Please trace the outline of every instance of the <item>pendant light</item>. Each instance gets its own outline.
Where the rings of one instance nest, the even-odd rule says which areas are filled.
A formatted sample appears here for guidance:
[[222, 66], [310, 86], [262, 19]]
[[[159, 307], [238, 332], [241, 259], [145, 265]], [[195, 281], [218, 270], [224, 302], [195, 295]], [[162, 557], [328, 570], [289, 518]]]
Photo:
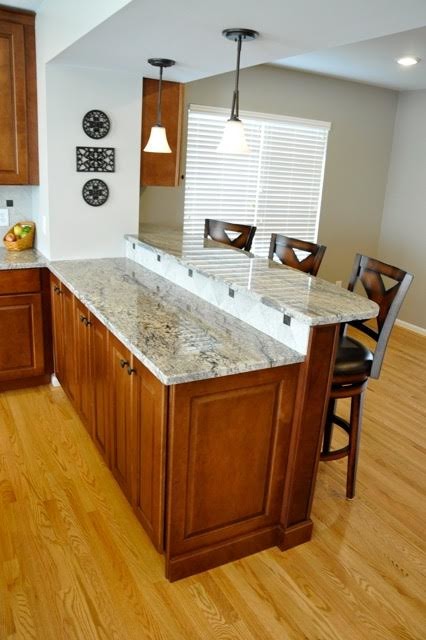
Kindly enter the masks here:
[[260, 33], [252, 29], [236, 28], [231, 28], [223, 30], [222, 35], [228, 39], [237, 42], [237, 58], [235, 82], [235, 88], [234, 88], [230, 118], [226, 123], [222, 139], [216, 150], [218, 153], [235, 154], [249, 154], [250, 150], [246, 142], [243, 124], [239, 118], [239, 83], [240, 61], [242, 41], [248, 41], [256, 39]]
[[167, 141], [166, 129], [161, 125], [161, 102], [162, 84], [163, 68], [172, 66], [176, 63], [174, 60], [161, 58], [149, 58], [148, 62], [151, 66], [160, 67], [158, 96], [157, 101], [157, 115], [156, 124], [152, 126], [149, 139], [143, 151], [145, 152], [158, 153], [173, 153]]

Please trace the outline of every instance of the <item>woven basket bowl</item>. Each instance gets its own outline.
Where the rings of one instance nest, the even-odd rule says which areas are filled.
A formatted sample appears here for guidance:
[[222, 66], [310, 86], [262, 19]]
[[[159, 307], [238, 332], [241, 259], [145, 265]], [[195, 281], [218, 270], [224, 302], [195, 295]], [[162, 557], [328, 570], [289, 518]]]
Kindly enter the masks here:
[[12, 233], [15, 225], [11, 227], [3, 239], [3, 243], [7, 250], [14, 251], [19, 251], [32, 248], [34, 243], [35, 229], [35, 223], [31, 221], [21, 222], [21, 226], [31, 226], [31, 231], [26, 234], [23, 238], [20, 238], [15, 241], [8, 241], [5, 239], [8, 233]]

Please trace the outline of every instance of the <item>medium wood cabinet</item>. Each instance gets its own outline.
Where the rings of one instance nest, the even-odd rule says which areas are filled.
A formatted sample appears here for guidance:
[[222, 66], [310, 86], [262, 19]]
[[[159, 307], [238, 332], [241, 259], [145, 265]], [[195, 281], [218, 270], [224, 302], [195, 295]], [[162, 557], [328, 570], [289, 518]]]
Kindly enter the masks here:
[[64, 337], [62, 328], [63, 326], [62, 289], [61, 283], [55, 276], [51, 275], [50, 279], [51, 299], [52, 321], [52, 332], [54, 363], [54, 369], [56, 376], [60, 382], [64, 383], [64, 369], [65, 365], [64, 360]]
[[37, 104], [36, 81], [35, 32], [34, 28], [35, 16], [34, 12], [22, 11], [0, 7], [0, 184], [9, 185], [38, 184]]
[[74, 296], [66, 287], [62, 285], [60, 295], [62, 307], [62, 338], [63, 342], [62, 367], [62, 378], [61, 383], [63, 383], [68, 394], [75, 406], [79, 409], [79, 382], [77, 368], [77, 347], [76, 343], [77, 335], [74, 305]]
[[56, 277], [51, 275], [51, 285], [54, 353], [56, 375], [80, 416], [92, 438], [158, 550], [163, 550], [165, 477], [165, 446], [167, 390], [129, 351]]
[[133, 479], [132, 502], [136, 514], [158, 550], [163, 552], [164, 546], [164, 528], [166, 469], [167, 419], [168, 389], [133, 356], [134, 381], [136, 392], [140, 403], [137, 423], [133, 440], [134, 444], [136, 472]]
[[184, 96], [184, 84], [163, 80], [162, 87], [162, 124], [166, 129], [167, 137], [172, 153], [168, 154], [160, 153], [148, 153], [143, 151], [148, 141], [152, 126], [155, 125], [157, 116], [158, 80], [143, 78], [142, 118], [141, 161], [141, 186], [178, 186], [179, 182], [180, 156], [182, 120]]
[[164, 547], [165, 460], [167, 389], [113, 335], [109, 335], [109, 349], [110, 381], [109, 396], [111, 404], [111, 433], [112, 437], [111, 458], [111, 469], [120, 485], [130, 501], [138, 517], [158, 550], [162, 551]]
[[10, 380], [16, 378], [24, 378], [43, 374], [44, 368], [43, 335], [41, 305], [41, 293], [30, 293], [11, 296], [0, 296], [0, 324], [1, 328], [0, 349], [0, 380]]
[[54, 322], [55, 365], [57, 374], [94, 441], [156, 548], [166, 556], [166, 575], [172, 581], [275, 545], [285, 549], [309, 540], [312, 532], [310, 513], [333, 362], [339, 325], [312, 327], [306, 359], [303, 363], [167, 386], [163, 384], [65, 287], [52, 276], [52, 311]]
[[[76, 408], [80, 413], [80, 402], [81, 388], [78, 367], [77, 343], [78, 335], [79, 326], [76, 315], [75, 297], [56, 277], [51, 275], [51, 287], [54, 358], [54, 368], [56, 376]], [[85, 348], [81, 345], [80, 350]]]
[[48, 381], [51, 369], [50, 332], [49, 314], [45, 312], [45, 306], [50, 303], [44, 291], [45, 274], [42, 270], [34, 269], [24, 269], [20, 270], [0, 271], [0, 390], [28, 385], [40, 384]]
[[138, 421], [139, 401], [133, 379], [132, 358], [130, 353], [115, 336], [109, 335], [109, 383], [111, 447], [110, 464], [112, 472], [126, 495], [130, 500], [132, 496], [132, 476], [134, 472], [134, 442], [133, 442]]
[[77, 405], [79, 412], [86, 427], [91, 435], [93, 430], [94, 414], [94, 383], [92, 375], [91, 334], [92, 321], [91, 316], [86, 307], [79, 301], [75, 298], [74, 305], [74, 323], [76, 372], [78, 381], [77, 388]]
[[108, 406], [109, 382], [108, 355], [108, 341], [109, 333], [105, 326], [93, 315], [88, 314], [91, 322], [90, 329], [90, 361], [92, 404], [93, 404], [92, 425], [91, 433], [94, 442], [104, 458], [108, 463], [110, 456], [110, 444], [111, 440], [109, 415]]
[[107, 365], [107, 329], [88, 310], [55, 276], [51, 274], [51, 288], [55, 374], [77, 410], [82, 420], [104, 457], [109, 458], [109, 438], [107, 434], [106, 405]]

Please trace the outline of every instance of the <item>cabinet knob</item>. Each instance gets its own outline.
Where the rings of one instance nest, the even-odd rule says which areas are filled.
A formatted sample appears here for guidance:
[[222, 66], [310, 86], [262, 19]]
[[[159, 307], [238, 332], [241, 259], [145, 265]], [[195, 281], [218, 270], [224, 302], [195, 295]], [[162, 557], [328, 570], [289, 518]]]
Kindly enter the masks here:
[[88, 319], [86, 317], [86, 320], [85, 325], [88, 326], [92, 325], [92, 322]]
[[82, 315], [80, 315], [80, 316], [80, 322], [86, 322], [84, 321], [88, 319], [84, 316]]
[[54, 292], [58, 295], [62, 293], [62, 292], [59, 286], [55, 285], [54, 290]]
[[129, 362], [123, 359], [122, 360], [121, 358], [120, 363], [121, 368], [123, 368], [127, 366], [129, 366]]
[[127, 370], [127, 372], [129, 376], [136, 373], [136, 370], [133, 368], [132, 368], [129, 366]]

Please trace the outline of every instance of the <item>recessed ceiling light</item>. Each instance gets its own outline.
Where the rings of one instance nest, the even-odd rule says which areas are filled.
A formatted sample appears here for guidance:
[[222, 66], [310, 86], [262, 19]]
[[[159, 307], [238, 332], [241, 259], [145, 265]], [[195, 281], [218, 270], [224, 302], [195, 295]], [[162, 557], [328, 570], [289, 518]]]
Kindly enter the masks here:
[[401, 65], [402, 66], [411, 66], [415, 65], [420, 62], [420, 58], [415, 56], [404, 56], [402, 57], [397, 59], [397, 63]]

